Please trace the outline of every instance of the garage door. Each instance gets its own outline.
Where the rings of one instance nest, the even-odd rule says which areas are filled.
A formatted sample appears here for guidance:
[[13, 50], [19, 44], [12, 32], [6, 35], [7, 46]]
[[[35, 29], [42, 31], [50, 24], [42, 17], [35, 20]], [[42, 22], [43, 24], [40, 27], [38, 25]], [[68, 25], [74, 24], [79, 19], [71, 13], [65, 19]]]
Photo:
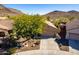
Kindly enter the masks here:
[[79, 34], [71, 33], [69, 33], [69, 38], [72, 39], [79, 40]]

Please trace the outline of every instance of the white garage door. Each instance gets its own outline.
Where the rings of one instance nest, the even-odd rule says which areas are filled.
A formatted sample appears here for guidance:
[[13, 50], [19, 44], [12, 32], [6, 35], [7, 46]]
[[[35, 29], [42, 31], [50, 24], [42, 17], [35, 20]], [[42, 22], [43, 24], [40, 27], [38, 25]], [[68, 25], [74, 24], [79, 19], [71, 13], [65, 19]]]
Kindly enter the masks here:
[[79, 40], [79, 34], [71, 33], [69, 33], [69, 38], [72, 39]]

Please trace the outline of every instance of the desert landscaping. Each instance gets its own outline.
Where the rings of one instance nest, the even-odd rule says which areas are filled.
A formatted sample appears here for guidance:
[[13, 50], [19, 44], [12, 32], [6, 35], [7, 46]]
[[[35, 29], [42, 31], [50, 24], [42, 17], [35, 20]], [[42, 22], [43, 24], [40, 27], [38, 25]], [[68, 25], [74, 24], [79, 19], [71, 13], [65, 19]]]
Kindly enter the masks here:
[[12, 8], [6, 7], [4, 5], [0, 5], [0, 55], [73, 55], [77, 54], [78, 56], [79, 52], [79, 12], [74, 10], [68, 11], [69, 12], [62, 11], [58, 11], [58, 10], [51, 12], [48, 13], [43, 15], [35, 14], [36, 15], [31, 14], [31, 15], [23, 13], [22, 11]]

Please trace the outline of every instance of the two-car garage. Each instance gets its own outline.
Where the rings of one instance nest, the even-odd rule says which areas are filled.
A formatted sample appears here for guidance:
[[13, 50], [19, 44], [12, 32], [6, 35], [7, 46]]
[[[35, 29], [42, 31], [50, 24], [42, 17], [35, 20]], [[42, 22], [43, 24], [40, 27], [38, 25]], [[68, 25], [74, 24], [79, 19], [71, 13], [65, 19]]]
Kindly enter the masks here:
[[66, 38], [69, 39], [69, 52], [70, 52], [74, 53], [79, 54], [79, 19], [75, 19], [77, 20], [73, 20], [73, 21], [66, 24], [67, 32]]
[[69, 38], [72, 39], [79, 40], [79, 29], [76, 29], [69, 31]]

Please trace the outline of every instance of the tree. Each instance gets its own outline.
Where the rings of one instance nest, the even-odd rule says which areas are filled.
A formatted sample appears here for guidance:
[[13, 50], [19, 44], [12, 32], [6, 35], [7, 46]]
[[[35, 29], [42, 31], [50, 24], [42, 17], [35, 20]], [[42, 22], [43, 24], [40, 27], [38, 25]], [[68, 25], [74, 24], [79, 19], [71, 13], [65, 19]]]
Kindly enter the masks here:
[[41, 34], [43, 32], [44, 22], [45, 18], [43, 16], [37, 15], [21, 15], [17, 16], [11, 17], [14, 21], [13, 33], [15, 37], [16, 35], [17, 39], [19, 37], [28, 37], [28, 36], [32, 37], [36, 35]]

